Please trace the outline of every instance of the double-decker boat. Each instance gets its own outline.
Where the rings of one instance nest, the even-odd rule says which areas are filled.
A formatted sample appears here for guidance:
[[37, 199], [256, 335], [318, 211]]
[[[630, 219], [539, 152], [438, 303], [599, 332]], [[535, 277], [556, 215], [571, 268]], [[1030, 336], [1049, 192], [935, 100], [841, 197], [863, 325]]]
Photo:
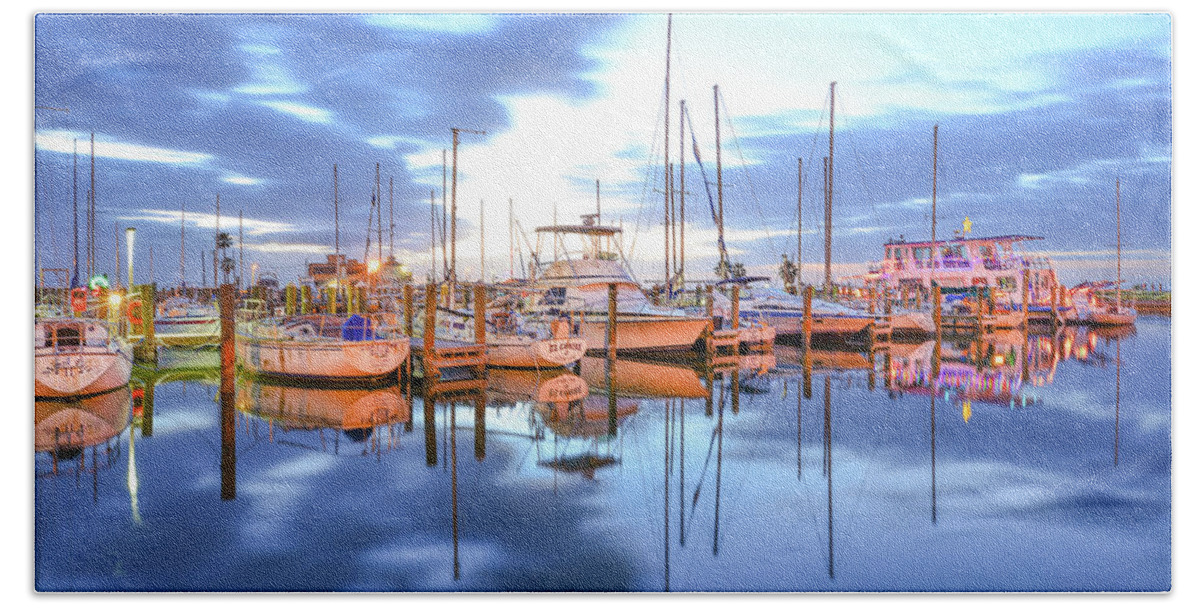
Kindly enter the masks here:
[[[584, 215], [582, 225], [559, 225], [537, 228], [538, 242], [536, 257], [541, 266], [532, 286], [538, 295], [528, 310], [552, 316], [564, 315], [574, 319], [574, 333], [585, 340], [589, 351], [601, 351], [607, 347], [608, 312], [608, 285], [616, 285], [616, 348], [617, 352], [654, 354], [669, 351], [689, 350], [696, 346], [710, 320], [700, 316], [690, 315], [681, 310], [653, 305], [621, 262], [621, 254], [617, 241], [622, 232], [622, 228], [597, 224], [597, 215]], [[542, 238], [550, 236], [553, 253], [549, 262], [542, 262]], [[576, 238], [579, 246], [570, 249], [566, 240]]]

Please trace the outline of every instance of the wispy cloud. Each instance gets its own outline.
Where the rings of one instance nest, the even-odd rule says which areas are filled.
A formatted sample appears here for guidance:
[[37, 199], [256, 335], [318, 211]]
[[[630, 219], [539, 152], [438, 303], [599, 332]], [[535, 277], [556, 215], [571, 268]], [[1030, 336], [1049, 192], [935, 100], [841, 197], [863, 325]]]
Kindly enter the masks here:
[[366, 22], [372, 25], [401, 30], [413, 30], [446, 33], [465, 34], [490, 32], [496, 27], [498, 20], [495, 16], [486, 14], [411, 14], [370, 15], [365, 18]]
[[[178, 226], [181, 221], [181, 215], [185, 217], [188, 226], [201, 229], [216, 230], [218, 218], [215, 214], [189, 211], [183, 214], [180, 210], [140, 209], [118, 217], [126, 221], [145, 221]], [[299, 232], [301, 227], [290, 223], [243, 217], [242, 226], [247, 235], [258, 236], [273, 234]], [[219, 220], [222, 231], [236, 230], [238, 226], [237, 216], [223, 215]]]
[[[118, 141], [105, 137], [97, 137], [95, 148], [96, 157], [133, 161], [180, 165], [203, 166], [213, 159], [212, 155], [205, 153], [191, 152]], [[90, 152], [90, 133], [55, 130], [37, 132], [36, 137], [36, 146], [40, 150], [71, 154], [75, 148], [76, 141], [78, 141], [78, 150], [82, 155]]]
[[322, 255], [334, 253], [334, 247], [326, 245], [305, 243], [291, 243], [271, 242], [251, 243], [247, 242], [244, 246], [246, 249], [257, 252], [273, 254], [305, 254]]
[[304, 121], [312, 123], [330, 123], [332, 115], [330, 111], [323, 109], [310, 106], [295, 102], [285, 101], [264, 101], [260, 104], [280, 112], [294, 116]]

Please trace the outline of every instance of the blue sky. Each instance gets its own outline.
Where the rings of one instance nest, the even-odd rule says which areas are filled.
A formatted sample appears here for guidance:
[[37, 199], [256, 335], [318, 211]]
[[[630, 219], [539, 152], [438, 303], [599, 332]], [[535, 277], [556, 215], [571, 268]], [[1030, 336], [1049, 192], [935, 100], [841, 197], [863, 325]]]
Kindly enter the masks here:
[[[638, 278], [660, 280], [662, 261], [662, 120], [666, 15], [263, 15], [40, 15], [35, 22], [35, 104], [70, 108], [70, 113], [36, 112], [37, 236], [44, 266], [70, 266], [71, 146], [80, 138], [80, 201], [87, 189], [87, 137], [97, 133], [98, 257], [102, 271], [113, 266], [113, 225], [137, 227], [139, 253], [154, 245], [156, 281], [178, 283], [180, 205], [188, 207], [187, 281], [198, 282], [200, 249], [211, 247], [215, 196], [221, 194], [224, 228], [244, 213], [246, 259], [289, 280], [333, 248], [332, 165], [339, 164], [343, 250], [362, 258], [375, 163], [380, 162], [384, 192], [394, 179], [396, 256], [422, 273], [428, 267], [429, 191], [441, 202], [441, 159], [453, 126], [487, 131], [487, 136], [464, 135], [459, 151], [460, 278], [478, 278], [480, 200], [484, 202], [488, 278], [506, 276], [508, 268], [507, 201], [511, 197], [524, 230], [593, 210], [597, 178], [605, 216], [621, 218]], [[933, 124], [939, 124], [938, 224], [943, 237], [970, 215], [976, 235], [1024, 233], [1047, 237], [1031, 249], [1050, 254], [1067, 282], [1113, 275], [1115, 236], [1114, 181], [1121, 178], [1123, 271], [1130, 280], [1171, 282], [1172, 21], [1166, 14], [809, 14], [676, 14], [672, 26], [671, 157], [678, 163], [678, 99], [686, 99], [710, 181], [715, 181], [712, 85], [720, 84], [727, 238], [734, 259], [768, 275], [783, 253], [796, 250], [796, 157], [804, 157], [804, 252], [806, 279], [818, 280], [822, 258], [820, 163], [828, 145], [828, 82], [837, 80], [834, 245], [835, 274], [853, 274], [881, 256], [883, 241], [902, 234], [911, 239], [928, 235]], [[708, 278], [716, 258], [715, 232], [695, 165], [687, 158], [689, 278]]]

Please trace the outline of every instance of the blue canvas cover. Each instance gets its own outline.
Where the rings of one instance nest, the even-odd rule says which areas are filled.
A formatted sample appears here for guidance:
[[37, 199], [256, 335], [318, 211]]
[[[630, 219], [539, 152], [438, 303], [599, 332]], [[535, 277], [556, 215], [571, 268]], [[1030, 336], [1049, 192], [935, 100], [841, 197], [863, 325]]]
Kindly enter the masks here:
[[374, 336], [371, 327], [371, 321], [359, 315], [355, 314], [349, 317], [342, 325], [342, 339], [348, 341], [356, 341], [373, 340]]

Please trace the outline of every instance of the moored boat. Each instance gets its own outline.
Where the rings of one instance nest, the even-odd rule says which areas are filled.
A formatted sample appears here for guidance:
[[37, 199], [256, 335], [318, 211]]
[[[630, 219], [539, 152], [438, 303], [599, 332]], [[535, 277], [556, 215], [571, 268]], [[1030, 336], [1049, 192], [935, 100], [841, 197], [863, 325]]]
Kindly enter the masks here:
[[35, 319], [34, 373], [35, 385], [35, 398], [62, 398], [77, 397], [106, 392], [128, 384], [133, 364], [132, 347], [116, 335], [110, 324], [97, 319], [88, 318], [54, 317]]
[[380, 323], [375, 315], [348, 315], [311, 314], [277, 318], [250, 318], [238, 323], [236, 345], [237, 364], [257, 374], [304, 381], [340, 381], [361, 382], [394, 378], [399, 368], [410, 354], [411, 343], [403, 333]]

